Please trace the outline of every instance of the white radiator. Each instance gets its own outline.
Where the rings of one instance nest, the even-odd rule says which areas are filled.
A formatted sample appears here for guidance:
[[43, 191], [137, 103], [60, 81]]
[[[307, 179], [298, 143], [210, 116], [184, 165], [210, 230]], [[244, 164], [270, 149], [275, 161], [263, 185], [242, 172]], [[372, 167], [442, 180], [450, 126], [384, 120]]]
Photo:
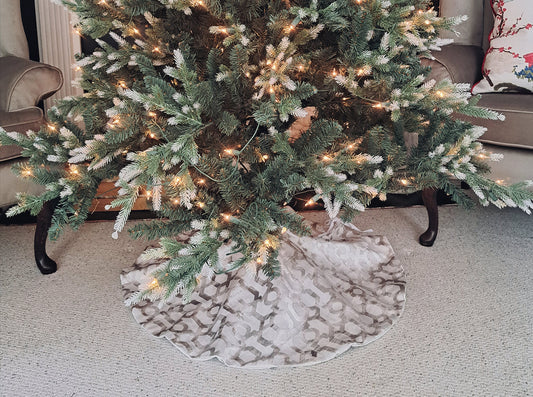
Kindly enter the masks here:
[[46, 100], [44, 104], [45, 110], [54, 105], [56, 100], [69, 96], [77, 96], [83, 93], [80, 88], [71, 83], [77, 78], [77, 72], [72, 68], [75, 61], [74, 54], [81, 52], [81, 41], [73, 26], [75, 19], [75, 15], [61, 5], [55, 3], [50, 0], [35, 0], [36, 14], [40, 61], [57, 67], [62, 71], [64, 80], [63, 87], [55, 94]]

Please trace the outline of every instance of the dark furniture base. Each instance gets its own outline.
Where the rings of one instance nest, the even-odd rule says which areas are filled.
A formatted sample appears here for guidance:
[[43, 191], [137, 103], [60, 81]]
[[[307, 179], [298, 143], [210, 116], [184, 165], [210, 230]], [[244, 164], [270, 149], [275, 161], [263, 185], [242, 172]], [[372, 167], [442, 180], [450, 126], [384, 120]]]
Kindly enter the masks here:
[[438, 233], [438, 212], [437, 193], [436, 189], [429, 188], [422, 191], [422, 199], [427, 211], [428, 217], [428, 227], [426, 231], [419, 237], [419, 241], [421, 245], [429, 247], [433, 245]]
[[36, 264], [42, 274], [49, 274], [54, 273], [57, 269], [57, 264], [46, 254], [46, 243], [48, 236], [48, 231], [51, 225], [51, 222], [54, 210], [58, 202], [58, 199], [46, 202], [37, 217], [36, 229], [34, 239], [34, 251]]
[[[54, 200], [45, 203], [37, 218], [37, 222], [34, 240], [34, 246], [35, 260], [38, 267], [42, 274], [49, 274], [54, 273], [57, 269], [57, 263], [49, 257], [46, 252], [46, 243], [51, 222], [55, 207], [58, 201]], [[438, 233], [438, 212], [437, 189], [428, 188], [421, 192], [423, 203], [426, 208], [428, 216], [428, 229], [418, 238], [421, 245], [429, 247], [433, 245]]]

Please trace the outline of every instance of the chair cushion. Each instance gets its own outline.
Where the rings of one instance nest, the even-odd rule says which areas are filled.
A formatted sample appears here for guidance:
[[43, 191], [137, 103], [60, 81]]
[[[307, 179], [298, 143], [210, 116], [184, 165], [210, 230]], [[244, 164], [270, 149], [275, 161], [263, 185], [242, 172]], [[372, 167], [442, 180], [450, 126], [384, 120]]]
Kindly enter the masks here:
[[485, 107], [503, 113], [506, 117], [504, 122], [499, 121], [485, 120], [476, 123], [488, 127], [487, 131], [480, 139], [480, 141], [499, 145], [533, 150], [533, 95], [525, 94], [483, 94], [478, 106]]
[[45, 190], [44, 186], [36, 184], [31, 179], [21, 178], [14, 173], [11, 168], [14, 164], [22, 161], [22, 159], [16, 159], [0, 163], [0, 208], [4, 209], [12, 205], [16, 204], [17, 201], [15, 193], [22, 192], [35, 195], [42, 194]]
[[[38, 130], [43, 122], [43, 113], [41, 109], [36, 107], [29, 108], [11, 112], [5, 112], [0, 110], [0, 126], [8, 132], [13, 131], [25, 133], [29, 130]], [[20, 156], [21, 148], [15, 145], [0, 145], [0, 162], [15, 158]]]
[[60, 89], [63, 83], [62, 73], [58, 68], [45, 64], [13, 56], [0, 57], [0, 88], [0, 110], [11, 111], [25, 108], [37, 105], [40, 100], [48, 97]]
[[524, 149], [533, 151], [533, 95], [526, 94], [494, 93], [492, 94], [483, 94], [478, 105], [489, 109], [497, 111], [505, 115], [505, 121], [480, 119], [461, 115], [456, 115], [457, 118], [467, 121], [475, 125], [485, 126], [487, 130], [484, 135], [479, 138], [480, 142], [496, 145]]
[[[526, 180], [533, 180], [533, 151], [531, 150], [513, 148], [493, 145], [484, 143], [484, 148], [491, 153], [503, 154], [503, 160], [488, 163], [491, 169], [490, 178], [496, 181], [500, 180], [506, 185], [508, 185]], [[528, 189], [533, 191], [533, 185]]]

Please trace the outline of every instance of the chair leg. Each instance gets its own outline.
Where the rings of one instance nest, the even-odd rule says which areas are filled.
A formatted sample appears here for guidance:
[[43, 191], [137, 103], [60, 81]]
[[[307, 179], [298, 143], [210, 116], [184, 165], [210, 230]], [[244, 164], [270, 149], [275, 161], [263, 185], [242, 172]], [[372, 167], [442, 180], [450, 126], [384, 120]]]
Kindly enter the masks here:
[[422, 190], [422, 199], [427, 211], [428, 217], [428, 229], [419, 237], [419, 241], [421, 245], [426, 246], [432, 246], [437, 236], [438, 230], [438, 215], [437, 194], [437, 190], [432, 188], [427, 188]]
[[37, 221], [34, 239], [34, 251], [36, 264], [42, 274], [49, 274], [53, 273], [57, 270], [57, 266], [56, 262], [49, 258], [46, 252], [46, 243], [48, 236], [48, 231], [50, 227], [53, 214], [58, 201], [59, 200], [55, 199], [45, 203], [37, 217]]

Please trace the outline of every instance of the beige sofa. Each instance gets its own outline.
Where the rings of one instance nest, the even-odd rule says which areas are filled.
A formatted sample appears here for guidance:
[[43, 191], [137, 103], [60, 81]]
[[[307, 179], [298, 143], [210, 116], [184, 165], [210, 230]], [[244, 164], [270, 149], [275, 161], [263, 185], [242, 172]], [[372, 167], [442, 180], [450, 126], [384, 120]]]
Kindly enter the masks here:
[[[63, 84], [62, 74], [60, 70], [52, 66], [29, 60], [28, 45], [22, 23], [19, 0], [1, 0], [0, 5], [0, 126], [7, 131], [15, 131], [24, 133], [30, 130], [38, 130], [44, 122], [43, 110], [37, 106], [40, 101], [55, 93]], [[38, 193], [42, 188], [19, 178], [11, 172], [11, 166], [16, 162], [21, 161], [19, 146], [0, 146], [0, 211], [16, 203], [16, 192]]]
[[[476, 119], [460, 117], [475, 124], [487, 127], [487, 132], [479, 139], [489, 151], [504, 154], [504, 159], [499, 162], [491, 162], [491, 179], [500, 180], [506, 184], [533, 179], [533, 94], [503, 93], [482, 94], [479, 105], [499, 112], [505, 115], [505, 121]], [[441, 35], [447, 38], [454, 38], [456, 43], [442, 47], [442, 51], [432, 52], [436, 60], [425, 62], [432, 67], [431, 77], [437, 80], [448, 78], [455, 83], [468, 83], [473, 84], [481, 79], [482, 64], [485, 52], [488, 48], [488, 37], [493, 26], [493, 16], [490, 0], [440, 0], [439, 9], [440, 15], [449, 17], [460, 15], [468, 15], [468, 20], [456, 28], [461, 33], [458, 37], [448, 32]]]

